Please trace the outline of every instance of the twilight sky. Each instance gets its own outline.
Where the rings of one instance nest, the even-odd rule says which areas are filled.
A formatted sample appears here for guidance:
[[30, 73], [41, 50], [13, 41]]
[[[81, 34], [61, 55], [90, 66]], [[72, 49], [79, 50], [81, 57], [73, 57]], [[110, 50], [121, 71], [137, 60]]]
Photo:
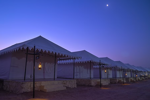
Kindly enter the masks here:
[[[88, 51], [99, 57], [108, 57], [114, 60], [119, 60], [125, 63], [133, 64], [133, 65], [145, 67], [150, 67], [150, 0], [0, 0], [0, 50], [5, 48], [11, 45], [36, 37], [40, 35], [61, 46], [71, 51], [87, 50]], [[107, 8], [106, 4], [110, 5]]]

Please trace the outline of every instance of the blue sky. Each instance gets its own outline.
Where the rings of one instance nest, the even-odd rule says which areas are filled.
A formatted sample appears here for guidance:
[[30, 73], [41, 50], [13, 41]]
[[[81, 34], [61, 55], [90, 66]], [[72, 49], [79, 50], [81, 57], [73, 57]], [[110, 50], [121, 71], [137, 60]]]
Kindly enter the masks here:
[[[119, 60], [125, 63], [133, 64], [137, 66], [150, 67], [150, 5], [150, 0], [0, 0], [0, 50], [5, 48], [11, 45], [36, 37], [40, 35], [65, 48], [71, 51], [87, 50], [88, 51], [99, 57], [108, 57], [114, 60]], [[110, 5], [107, 8], [106, 4]]]

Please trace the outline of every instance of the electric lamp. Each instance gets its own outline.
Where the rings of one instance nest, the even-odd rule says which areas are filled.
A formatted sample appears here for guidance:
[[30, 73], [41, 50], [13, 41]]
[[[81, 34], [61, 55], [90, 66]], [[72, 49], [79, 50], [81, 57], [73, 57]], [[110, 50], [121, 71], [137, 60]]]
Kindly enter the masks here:
[[42, 66], [40, 61], [38, 68], [39, 68], [40, 71], [42, 68]]
[[105, 70], [105, 74], [107, 72], [106, 68]]

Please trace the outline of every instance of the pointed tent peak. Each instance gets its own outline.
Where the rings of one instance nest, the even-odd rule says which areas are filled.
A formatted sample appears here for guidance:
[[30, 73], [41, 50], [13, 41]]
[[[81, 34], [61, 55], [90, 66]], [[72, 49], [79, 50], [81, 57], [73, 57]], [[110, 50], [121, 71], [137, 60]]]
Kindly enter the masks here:
[[122, 62], [120, 61], [114, 61], [117, 62]]
[[130, 68], [126, 66], [123, 62], [119, 61], [115, 61], [116, 65], [125, 69], [126, 69]]
[[73, 52], [71, 53], [80, 54], [88, 54], [83, 56], [87, 56], [90, 55], [98, 58], [98, 57], [86, 50], [82, 50], [80, 51]]
[[147, 71], [148, 70], [141, 66], [137, 67], [139, 68], [143, 71]]
[[107, 57], [98, 57], [101, 58], [109, 58]]
[[115, 63], [115, 61], [108, 57], [99, 57], [99, 59], [105, 59], [109, 61], [111, 61]]
[[88, 54], [86, 55], [81, 55], [84, 56], [91, 55], [97, 57], [98, 59], [98, 57], [89, 52], [85, 50], [80, 50], [82, 51], [71, 52], [79, 55], [82, 54]]
[[114, 61], [108, 57], [99, 57], [99, 59], [103, 59], [111, 61]]
[[81, 56], [83, 58], [78, 60], [79, 61], [88, 61], [99, 62], [99, 58], [91, 53], [85, 50], [81, 50], [81, 51], [72, 52], [72, 53], [78, 55], [76, 56]]
[[65, 56], [74, 57], [78, 57], [76, 56], [68, 50], [67, 50], [64, 48], [56, 44], [45, 38], [41, 36], [39, 36], [34, 38], [33, 38], [29, 40], [19, 43], [18, 43], [7, 48], [2, 50], [1, 52], [0, 50], [0, 55], [6, 53], [6, 52], [10, 52], [11, 50], [11, 52], [20, 48], [25, 48], [29, 47], [30, 49], [34, 48], [35, 45], [36, 47], [36, 49], [45, 51], [54, 52], [57, 54], [61, 54]]
[[111, 59], [108, 57], [103, 57], [99, 58], [101, 61], [111, 67], [120, 67], [118, 66], [117, 66], [115, 62]]
[[34, 38], [41, 38], [46, 39], [46, 38], [40, 35]]
[[79, 53], [84, 52], [90, 53], [89, 52], [85, 50], [81, 50], [79, 51], [75, 51], [72, 53], [78, 53], [81, 52]]
[[125, 63], [127, 65], [131, 65], [129, 63]]
[[137, 70], [134, 66], [126, 63], [125, 65], [129, 68], [133, 70]]
[[[99, 58], [96, 56], [85, 50], [83, 50], [79, 51], [71, 52], [77, 56], [81, 57], [81, 59], [76, 59], [75, 62], [78, 63], [84, 62], [82, 63], [91, 62], [89, 61], [99, 63]], [[66, 60], [68, 61], [60, 62], [61, 63], [72, 63], [72, 60]]]

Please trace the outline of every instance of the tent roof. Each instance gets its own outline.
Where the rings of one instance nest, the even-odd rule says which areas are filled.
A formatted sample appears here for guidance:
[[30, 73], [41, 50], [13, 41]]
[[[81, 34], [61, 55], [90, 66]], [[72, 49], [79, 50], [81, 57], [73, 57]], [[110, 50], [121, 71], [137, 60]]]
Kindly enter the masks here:
[[149, 71], [143, 67], [139, 66], [138, 68], [142, 70], [140, 71]]
[[[80, 59], [76, 59], [75, 62], [86, 62], [90, 61], [98, 63], [100, 61], [98, 57], [92, 54], [85, 50], [81, 50], [83, 51], [71, 52], [77, 56], [80, 56], [82, 58]], [[74, 61], [72, 60], [67, 60], [63, 61], [59, 61], [59, 63], [71, 63]]]
[[144, 68], [148, 71], [150, 71], [150, 68]]
[[37, 37], [32, 39], [19, 43], [15, 44], [0, 51], [0, 55], [10, 52], [17, 51], [15, 50], [24, 49], [22, 48], [26, 49], [28, 47], [30, 50], [34, 48], [35, 45], [36, 50], [42, 51], [41, 50], [52, 53], [56, 53], [64, 56], [72, 57], [76, 57], [77, 56], [73, 54], [69, 51], [54, 43], [41, 36], [39, 36]]
[[132, 69], [130, 68], [120, 61], [116, 61], [114, 62], [118, 65], [117, 66], [122, 68], [123, 69]]
[[131, 69], [136, 70], [140, 71], [139, 70], [139, 69], [133, 65], [128, 64], [124, 64]]
[[116, 67], [117, 65], [113, 60], [107, 57], [102, 57], [98, 59], [101, 61], [101, 62], [106, 64], [110, 66], [111, 67]]

